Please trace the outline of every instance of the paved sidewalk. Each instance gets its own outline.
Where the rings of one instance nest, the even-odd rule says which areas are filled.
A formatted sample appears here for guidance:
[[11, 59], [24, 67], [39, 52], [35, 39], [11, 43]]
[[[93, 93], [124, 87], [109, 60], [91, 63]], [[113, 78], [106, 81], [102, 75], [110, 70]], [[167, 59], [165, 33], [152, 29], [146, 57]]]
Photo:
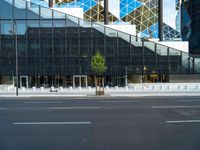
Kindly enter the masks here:
[[[200, 96], [200, 91], [196, 90], [192, 91], [176, 90], [171, 90], [166, 91], [158, 90], [150, 91], [152, 90], [135, 90], [131, 88], [130, 89], [124, 88], [117, 88], [119, 89], [113, 88], [108, 89], [110, 90], [105, 90], [105, 95], [103, 96], [96, 96], [95, 93], [95, 88], [87, 89], [71, 89], [67, 88], [65, 89], [57, 89], [56, 88], [57, 92], [50, 92], [50, 89], [43, 89], [45, 90], [38, 89], [32, 90], [34, 89], [24, 89], [26, 90], [19, 89], [19, 96], [17, 97], [136, 97], [155, 96]], [[16, 97], [16, 95], [15, 90], [6, 90], [2, 91], [1, 89], [0, 93], [0, 97]]]

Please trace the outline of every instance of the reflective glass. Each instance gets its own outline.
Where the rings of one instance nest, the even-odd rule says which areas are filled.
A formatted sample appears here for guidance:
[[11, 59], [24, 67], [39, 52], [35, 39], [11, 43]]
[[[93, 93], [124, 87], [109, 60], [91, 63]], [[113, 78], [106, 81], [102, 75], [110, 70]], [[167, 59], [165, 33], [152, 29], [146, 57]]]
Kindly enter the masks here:
[[39, 19], [39, 6], [35, 4], [31, 3], [28, 3], [27, 1], [27, 19]]
[[40, 8], [40, 15], [41, 19], [52, 19], [52, 10], [47, 8], [41, 7]]
[[0, 18], [3, 19], [12, 19], [13, 9], [12, 10], [13, 7], [12, 6], [13, 0], [1, 0], [0, 5]]
[[22, 0], [15, 0], [14, 3], [14, 18], [17, 19], [26, 19], [26, 1]]

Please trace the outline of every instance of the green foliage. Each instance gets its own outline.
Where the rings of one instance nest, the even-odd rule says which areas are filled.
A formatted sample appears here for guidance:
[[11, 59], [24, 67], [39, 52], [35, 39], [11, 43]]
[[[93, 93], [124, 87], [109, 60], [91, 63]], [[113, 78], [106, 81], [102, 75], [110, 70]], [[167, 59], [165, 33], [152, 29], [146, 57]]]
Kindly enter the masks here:
[[104, 56], [101, 55], [99, 51], [96, 51], [95, 55], [91, 58], [91, 61], [90, 66], [93, 72], [94, 72], [98, 75], [102, 75], [107, 69], [106, 65], [105, 64], [105, 60]]

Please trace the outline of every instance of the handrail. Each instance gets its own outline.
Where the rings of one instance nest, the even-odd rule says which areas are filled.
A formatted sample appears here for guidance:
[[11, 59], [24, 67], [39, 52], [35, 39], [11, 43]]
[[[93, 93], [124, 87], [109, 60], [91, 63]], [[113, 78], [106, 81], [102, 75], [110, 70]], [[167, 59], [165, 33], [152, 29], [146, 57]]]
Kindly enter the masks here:
[[[135, 38], [145, 42], [145, 41], [150, 42], [154, 44], [157, 44], [167, 48], [170, 48], [174, 50], [178, 51], [182, 53], [188, 54], [189, 57], [193, 57], [195, 58], [192, 54], [181, 51], [175, 48], [170, 47], [163, 44], [157, 43], [153, 41], [148, 40], [148, 39], [135, 36], [122, 31], [117, 30], [107, 26], [101, 24], [97, 22], [93, 22], [91, 21], [85, 20], [79, 17], [71, 15], [71, 14], [64, 13], [53, 9], [50, 10], [63, 14], [67, 16], [70, 16], [83, 21], [91, 23], [91, 28], [93, 23], [101, 26], [105, 28], [107, 28], [115, 31], [118, 32], [125, 34], [129, 36], [135, 37]], [[22, 0], [25, 1], [30, 4], [32, 3], [37, 5], [40, 7], [46, 8], [50, 9], [51, 8], [39, 5], [37, 4], [39, 3], [31, 2], [26, 0]]]

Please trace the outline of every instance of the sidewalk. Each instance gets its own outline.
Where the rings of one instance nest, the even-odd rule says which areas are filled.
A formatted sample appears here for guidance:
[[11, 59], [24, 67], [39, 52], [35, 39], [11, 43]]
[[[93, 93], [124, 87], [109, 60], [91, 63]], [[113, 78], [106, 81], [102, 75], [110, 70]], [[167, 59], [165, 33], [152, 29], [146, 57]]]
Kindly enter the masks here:
[[[78, 89], [80, 88], [72, 89], [67, 88], [61, 89], [54, 89], [58, 91], [56, 92], [50, 92], [50, 89], [44, 89], [42, 90], [38, 88], [39, 89], [19, 89], [19, 96], [17, 97], [136, 97], [155, 96], [200, 96], [200, 91], [198, 90], [157, 90], [141, 89], [137, 90], [132, 88], [127, 88], [123, 87], [121, 88], [113, 88], [105, 89], [105, 95], [101, 96], [96, 96], [95, 93], [95, 88], [89, 88], [91, 89], [86, 88]], [[15, 90], [1, 90], [0, 93], [0, 97], [16, 97], [16, 93]]]

